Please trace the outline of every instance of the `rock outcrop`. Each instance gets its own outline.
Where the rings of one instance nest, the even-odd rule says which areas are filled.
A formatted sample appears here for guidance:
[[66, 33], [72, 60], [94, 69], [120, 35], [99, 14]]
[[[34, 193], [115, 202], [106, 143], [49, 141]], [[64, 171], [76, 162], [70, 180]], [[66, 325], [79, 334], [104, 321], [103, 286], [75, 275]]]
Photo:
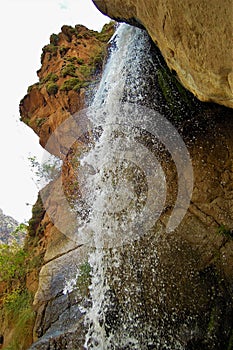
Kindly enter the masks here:
[[150, 0], [93, 0], [97, 7], [105, 14], [116, 20], [127, 22], [131, 24], [145, 27], [153, 40], [158, 46], [166, 61], [170, 69], [176, 72], [181, 83], [202, 101], [206, 101], [215, 102], [233, 108], [233, 67], [232, 54], [233, 50], [232, 39], [233, 30], [232, 19], [232, 15], [233, 9], [231, 0], [216, 1], [198, 0], [185, 1], [167, 0], [162, 1]]
[[19, 225], [19, 224], [15, 219], [10, 216], [4, 214], [2, 210], [0, 208], [0, 244], [10, 244], [14, 241], [22, 243], [25, 233], [19, 231], [18, 229], [17, 233], [15, 233], [15, 236], [13, 233]]
[[[44, 209], [43, 202], [40, 195], [32, 211], [33, 217], [29, 222], [29, 236], [27, 244], [29, 250], [36, 248], [37, 253], [44, 258], [36, 288], [32, 290], [35, 294], [34, 303], [36, 314], [33, 335], [34, 343], [31, 348], [32, 350], [63, 349], [73, 350], [82, 349], [85, 339], [83, 321], [83, 313], [80, 309], [85, 306], [88, 291], [89, 275], [87, 263], [87, 253], [86, 248], [68, 238], [55, 227], [49, 216]], [[31, 127], [39, 136], [41, 145], [47, 149], [47, 142], [52, 133], [67, 119], [88, 105], [92, 99], [95, 90], [101, 76], [103, 62], [107, 54], [108, 42], [114, 31], [114, 22], [105, 25], [100, 33], [90, 30], [83, 26], [78, 25], [73, 28], [69, 26], [63, 26], [61, 33], [51, 35], [49, 44], [44, 47], [41, 58], [42, 67], [38, 72], [39, 82], [28, 88], [28, 94], [20, 101], [20, 108], [21, 120]], [[71, 158], [75, 148], [80, 148], [86, 142], [83, 140], [74, 144], [67, 155], [62, 144], [62, 140], [48, 149], [50, 153], [64, 160], [61, 176], [65, 191], [71, 206], [78, 190], [75, 175], [75, 159]], [[65, 224], [67, 219], [55, 201], [52, 205], [52, 210]], [[32, 276], [27, 277], [27, 286], [30, 291], [32, 287]], [[47, 187], [48, 191], [51, 186], [56, 188], [57, 184], [55, 179]]]
[[[169, 119], [181, 134], [191, 155], [194, 173], [194, 189], [191, 203], [183, 221], [173, 234], [168, 235], [165, 231], [165, 225], [173, 207], [177, 191], [176, 170], [173, 162], [162, 147], [154, 149], [152, 140], [145, 135], [144, 143], [156, 156], [163, 166], [168, 185], [165, 207], [160, 219], [148, 234], [131, 244], [119, 248], [117, 253], [119, 258], [117, 268], [110, 262], [107, 273], [110, 301], [106, 316], [106, 333], [122, 334], [121, 332], [137, 336], [141, 349], [161, 349], [172, 342], [172, 347], [190, 350], [231, 349], [233, 336], [233, 301], [232, 297], [233, 283], [233, 190], [232, 186], [233, 178], [232, 160], [233, 156], [233, 143], [232, 139], [233, 125], [232, 111], [225, 107], [200, 102], [180, 85], [175, 76], [169, 70], [156, 46], [151, 41], [149, 49], [152, 55], [142, 68], [140, 84], [133, 80], [126, 91], [134, 101], [136, 90], [141, 96], [140, 103], [156, 110]], [[90, 273], [87, 261], [87, 248], [71, 240], [56, 228], [45, 211], [40, 196], [33, 210], [33, 217], [30, 221], [28, 245], [37, 251], [43, 258], [39, 279], [33, 286], [36, 319], [34, 325], [34, 343], [31, 350], [66, 349], [83, 349], [84, 337], [83, 313], [87, 305], [88, 287], [90, 280]], [[40, 137], [41, 144], [45, 146], [50, 135], [64, 120], [84, 106], [91, 94], [91, 90], [98, 81], [107, 41], [111, 31], [103, 32], [104, 40], [99, 34], [78, 26], [74, 28], [64, 26], [60, 35], [51, 37], [51, 43], [43, 49], [42, 67], [39, 72], [40, 82], [33, 86], [20, 104], [21, 117]], [[74, 198], [80, 200], [72, 156], [81, 146], [77, 143], [70, 151], [65, 160], [62, 172], [64, 188], [72, 208]], [[51, 152], [57, 156], [63, 153], [62, 145], [58, 143]], [[27, 276], [27, 287], [32, 289], [32, 276]], [[63, 216], [55, 202], [52, 210]], [[130, 12], [130, 21], [134, 23], [136, 16]], [[130, 11], [130, 7], [123, 5], [121, 11]], [[97, 53], [98, 59], [94, 60], [92, 50]], [[47, 186], [57, 186], [55, 181]], [[124, 347], [115, 347], [120, 350]]]

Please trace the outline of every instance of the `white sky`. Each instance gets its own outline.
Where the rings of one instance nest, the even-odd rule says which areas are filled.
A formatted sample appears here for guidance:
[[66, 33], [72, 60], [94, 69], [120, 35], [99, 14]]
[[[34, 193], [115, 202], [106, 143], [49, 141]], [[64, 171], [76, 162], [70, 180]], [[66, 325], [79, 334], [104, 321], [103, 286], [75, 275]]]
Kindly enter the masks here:
[[29, 167], [28, 157], [35, 154], [38, 159], [42, 158], [43, 150], [39, 145], [38, 138], [31, 129], [19, 121], [19, 103], [26, 93], [28, 86], [38, 81], [36, 72], [40, 67], [40, 58], [43, 46], [49, 43], [50, 34], [60, 32], [61, 26], [65, 24], [69, 25], [82, 24], [91, 29], [100, 30], [109, 19], [101, 14], [95, 7], [91, 0], [9, 0], [0, 2], [0, 22], [1, 44], [0, 67], [0, 94], [1, 98], [0, 115], [0, 151], [1, 159], [0, 182], [0, 207], [5, 214], [13, 216], [17, 220], [22, 222], [31, 218], [31, 205], [26, 205], [26, 203], [34, 204], [38, 191], [32, 179], [32, 174]]

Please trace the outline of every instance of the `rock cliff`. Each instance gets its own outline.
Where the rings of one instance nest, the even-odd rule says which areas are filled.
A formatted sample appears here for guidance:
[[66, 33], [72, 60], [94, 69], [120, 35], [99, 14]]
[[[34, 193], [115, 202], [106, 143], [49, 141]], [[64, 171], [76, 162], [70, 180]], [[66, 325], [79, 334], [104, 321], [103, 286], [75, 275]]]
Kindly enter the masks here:
[[105, 14], [119, 21], [124, 21], [134, 25], [142, 26], [146, 28], [149, 34], [161, 51], [170, 69], [176, 72], [181, 83], [202, 101], [206, 101], [215, 102], [233, 108], [233, 91], [232, 36], [233, 32], [232, 17], [232, 4], [231, 0], [218, 1], [198, 0], [184, 1], [180, 2], [173, 0], [129, 0], [125, 1], [119, 0], [93, 0], [97, 7]]
[[[127, 332], [136, 336], [141, 349], [161, 349], [172, 343], [174, 350], [178, 344], [187, 350], [231, 350], [233, 340], [233, 293], [233, 232], [233, 167], [233, 143], [232, 139], [233, 125], [232, 111], [224, 107], [199, 101], [181, 86], [176, 77], [168, 68], [156, 46], [151, 41], [148, 48], [152, 57], [143, 63], [140, 89], [136, 78], [126, 90], [134, 101], [134, 90], [141, 95], [141, 104], [156, 110], [172, 122], [184, 139], [192, 159], [194, 174], [194, 190], [189, 208], [182, 222], [173, 234], [168, 235], [165, 230], [166, 223], [173, 207], [177, 191], [177, 176], [174, 164], [162, 147], [154, 150], [152, 141], [148, 135], [142, 135], [142, 142], [148, 146], [162, 164], [168, 183], [166, 203], [160, 219], [148, 233], [139, 240], [118, 249], [118, 266], [109, 263], [107, 274], [110, 300], [106, 314], [106, 334]], [[38, 265], [39, 275], [32, 270], [26, 277], [26, 288], [34, 294], [34, 308], [36, 315], [33, 325], [33, 344], [30, 350], [69, 349], [83, 349], [85, 329], [83, 322], [83, 310], [88, 304], [88, 286], [90, 282], [90, 268], [87, 263], [87, 247], [71, 240], [57, 229], [51, 221], [39, 196], [33, 210], [33, 216], [29, 223], [29, 231], [26, 247], [41, 261]], [[20, 104], [21, 118], [39, 135], [41, 144], [45, 146], [49, 136], [63, 121], [90, 101], [101, 73], [101, 69], [107, 48], [107, 41], [112, 32], [111, 26], [106, 28], [99, 34], [80, 26], [73, 28], [64, 26], [60, 35], [51, 35], [50, 44], [43, 49], [41, 69], [38, 73], [40, 81], [30, 88]], [[72, 154], [85, 148], [85, 139], [73, 146], [65, 160], [62, 172], [63, 183], [71, 208], [75, 200], [81, 203], [78, 186], [75, 182], [75, 169]], [[59, 142], [50, 152], [59, 156], [64, 152]], [[52, 210], [62, 216], [55, 202]], [[132, 13], [129, 17], [132, 23], [135, 17]], [[57, 180], [47, 186], [57, 186]], [[131, 10], [126, 5], [123, 10]]]
[[15, 219], [10, 216], [4, 215], [3, 211], [0, 208], [0, 244], [9, 244], [13, 242], [14, 241], [22, 242], [23, 238], [24, 238], [25, 234], [19, 230], [14, 237], [13, 230], [14, 232], [19, 225], [19, 224]]
[[[30, 87], [27, 94], [20, 103], [21, 119], [35, 131], [40, 138], [41, 145], [45, 147], [49, 137], [66, 119], [88, 105], [91, 101], [101, 76], [103, 63], [106, 57], [108, 48], [108, 42], [114, 31], [114, 22], [105, 25], [100, 33], [88, 29], [83, 26], [78, 25], [73, 28], [69, 26], [63, 26], [61, 33], [51, 35], [49, 44], [44, 47], [41, 58], [42, 67], [38, 72], [39, 82]], [[48, 349], [52, 346], [56, 349], [83, 349], [84, 337], [83, 314], [80, 310], [83, 303], [85, 307], [89, 277], [89, 273], [86, 269], [87, 257], [87, 252], [86, 248], [69, 239], [54, 226], [44, 208], [40, 195], [32, 210], [33, 215], [29, 223], [29, 236], [28, 245], [30, 250], [35, 244], [39, 253], [44, 258], [34, 300], [34, 306], [37, 315], [34, 326], [33, 337], [34, 343], [30, 349]], [[49, 149], [50, 153], [64, 159], [61, 177], [67, 197], [71, 206], [73, 205], [73, 199], [77, 200], [78, 194], [77, 181], [75, 177], [75, 160], [73, 155], [76, 149], [81, 149], [85, 139], [73, 145], [65, 159], [64, 158], [65, 150], [61, 143], [57, 142], [54, 148]], [[53, 208], [56, 217], [61, 217], [62, 221], [67, 222], [60, 208], [55, 201]], [[73, 288], [74, 292], [69, 289], [69, 282], [75, 280]], [[46, 187], [57, 187], [56, 179]], [[76, 282], [78, 270], [80, 274], [80, 282]]]
[[[85, 270], [87, 257], [85, 249], [67, 238], [55, 227], [46, 213], [40, 194], [32, 210], [32, 217], [29, 221], [28, 232], [24, 248], [17, 249], [12, 251], [7, 248], [1, 254], [0, 264], [4, 266], [4, 261], [8, 261], [9, 269], [2, 269], [0, 276], [0, 349], [3, 342], [3, 348], [10, 346], [14, 349], [26, 349], [39, 338], [33, 349], [48, 349], [51, 345], [55, 349], [78, 349], [78, 345], [83, 344], [83, 316], [78, 306], [85, 298], [87, 294], [87, 283], [89, 279], [89, 272]], [[21, 120], [29, 126], [39, 135], [41, 145], [45, 147], [48, 138], [59, 125], [70, 116], [81, 109], [91, 101], [102, 72], [102, 65], [108, 49], [108, 41], [114, 31], [114, 22], [104, 26], [101, 32], [92, 31], [81, 25], [73, 27], [64, 25], [60, 34], [51, 34], [49, 43], [43, 48], [41, 58], [41, 68], [38, 72], [39, 81], [28, 88], [27, 95], [20, 101], [20, 108]], [[65, 189], [71, 205], [76, 191], [74, 168], [69, 154], [64, 162], [62, 176], [65, 183]], [[69, 291], [65, 292], [66, 285], [71, 280], [75, 278], [80, 268], [80, 283], [73, 294]], [[53, 149], [48, 149], [51, 153], [62, 158], [64, 150], [58, 142]], [[54, 209], [59, 217], [61, 214], [55, 202]], [[55, 180], [48, 186], [56, 186]], [[35, 301], [32, 307], [32, 296]], [[16, 314], [9, 307], [15, 309]], [[34, 310], [37, 316], [34, 319]]]

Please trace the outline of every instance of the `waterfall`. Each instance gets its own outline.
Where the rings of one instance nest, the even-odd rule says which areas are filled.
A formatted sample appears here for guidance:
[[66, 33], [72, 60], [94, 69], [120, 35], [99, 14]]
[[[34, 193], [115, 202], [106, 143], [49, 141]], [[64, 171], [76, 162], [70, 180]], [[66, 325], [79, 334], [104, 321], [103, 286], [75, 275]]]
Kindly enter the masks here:
[[[100, 139], [96, 142], [95, 147], [91, 152], [82, 159], [82, 164], [86, 164], [94, 170], [95, 176], [85, 177], [85, 185], [89, 194], [88, 202], [91, 207], [91, 214], [88, 222], [83, 229], [86, 233], [92, 231], [93, 237], [92, 245], [95, 247], [89, 258], [89, 262], [92, 267], [92, 283], [90, 288], [90, 292], [92, 305], [87, 314], [86, 320], [89, 328], [86, 338], [86, 342], [85, 346], [89, 349], [110, 349], [111, 337], [107, 338], [105, 326], [105, 305], [110, 301], [106, 299], [109, 288], [106, 279], [106, 273], [108, 252], [105, 248], [106, 245], [114, 246], [119, 228], [125, 235], [127, 229], [123, 218], [117, 220], [115, 215], [124, 209], [124, 201], [131, 202], [134, 198], [133, 190], [128, 192], [129, 187], [120, 182], [119, 175], [120, 168], [114, 165], [115, 161], [120, 164], [121, 172], [121, 177], [128, 166], [124, 163], [124, 159], [114, 159], [114, 150], [119, 149], [120, 145], [118, 140], [113, 136], [114, 132], [114, 125], [124, 122], [124, 120], [118, 120], [119, 116], [120, 105], [123, 101], [127, 80], [129, 74], [128, 70], [131, 69], [136, 78], [140, 76], [139, 71], [145, 48], [148, 43], [148, 37], [144, 32], [136, 28], [124, 24], [119, 26], [112, 40], [111, 51], [110, 56], [105, 68], [102, 79], [94, 100], [89, 117], [96, 126], [101, 125], [103, 130]], [[114, 199], [113, 186], [113, 182], [117, 182], [118, 188], [114, 190], [116, 195]], [[131, 216], [135, 215], [132, 210]], [[117, 258], [115, 264], [117, 268]], [[108, 163], [108, 169], [105, 167]]]
[[[91, 150], [83, 156], [80, 162], [80, 182], [85, 200], [89, 209], [89, 214], [79, 232], [85, 242], [91, 246], [89, 257], [89, 262], [92, 268], [92, 280], [90, 288], [91, 305], [86, 314], [86, 323], [88, 330], [86, 336], [85, 348], [94, 350], [123, 349], [139, 350], [148, 349], [184, 349], [179, 341], [174, 339], [167, 328], [166, 341], [161, 339], [161, 327], [155, 330], [149, 321], [141, 325], [142, 321], [132, 304], [137, 302], [142, 306], [140, 298], [143, 294], [143, 287], [139, 282], [135, 281], [134, 302], [127, 288], [122, 292], [127, 314], [123, 316], [114, 299], [114, 293], [109, 283], [109, 274], [116, 285], [125, 285], [121, 280], [129, 277], [115, 273], [122, 262], [122, 256], [127, 256], [128, 246], [141, 250], [137, 242], [149, 231], [161, 214], [166, 198], [166, 186], [165, 175], [161, 166], [152, 152], [139, 141], [140, 137], [146, 140], [148, 127], [152, 130], [151, 148], [159, 151], [161, 143], [167, 145], [170, 153], [174, 152], [174, 143], [177, 147], [173, 157], [176, 163], [177, 156], [183, 145], [169, 123], [147, 108], [147, 89], [151, 82], [150, 69], [155, 70], [150, 51], [150, 39], [145, 31], [122, 23], [118, 28], [111, 41], [111, 51], [99, 87], [92, 104], [88, 111], [88, 116], [93, 125], [95, 144]], [[150, 258], [155, 270], [157, 263], [156, 248]], [[153, 107], [157, 105], [156, 90], [154, 95]], [[186, 208], [184, 199], [180, 206]], [[178, 218], [173, 222], [173, 226], [177, 225]], [[155, 308], [154, 313], [158, 315], [159, 311]], [[139, 274], [142, 267], [137, 267]]]

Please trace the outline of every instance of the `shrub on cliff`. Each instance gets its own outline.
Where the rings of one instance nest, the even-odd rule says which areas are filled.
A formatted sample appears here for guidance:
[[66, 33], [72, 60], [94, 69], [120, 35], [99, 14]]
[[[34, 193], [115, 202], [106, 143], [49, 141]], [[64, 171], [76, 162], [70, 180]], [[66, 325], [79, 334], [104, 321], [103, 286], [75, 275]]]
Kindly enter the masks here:
[[57, 75], [58, 74], [56, 74], [52, 72], [48, 74], [41, 80], [42, 85], [43, 84], [49, 82], [54, 82], [54, 83], [59, 79]]
[[60, 90], [63, 91], [69, 91], [73, 89], [74, 89], [75, 86], [80, 83], [80, 80], [77, 78], [70, 78], [70, 79], [65, 81], [61, 87]]
[[6, 329], [10, 329], [11, 333], [10, 341], [4, 349], [9, 350], [27, 349], [30, 345], [32, 341], [33, 326], [35, 319], [35, 314], [32, 307], [33, 299], [33, 294], [26, 289], [26, 275], [30, 269], [29, 258], [29, 254], [22, 247], [14, 245], [14, 247], [5, 245], [0, 248], [1, 257], [0, 262], [1, 277], [0, 282], [5, 283], [5, 291], [0, 296], [0, 316], [2, 323], [0, 326], [0, 333]]
[[79, 34], [77, 33], [77, 29], [72, 27], [73, 26], [67, 25], [63, 25], [61, 29], [63, 34], [66, 36], [67, 40], [67, 41], [71, 42], [73, 35]]
[[29, 236], [33, 237], [37, 234], [40, 227], [40, 224], [45, 214], [45, 211], [41, 197], [38, 194], [38, 198], [35, 204], [32, 209], [32, 217], [29, 221], [28, 232]]
[[58, 91], [58, 85], [56, 83], [50, 82], [46, 85], [46, 89], [49, 95], [55, 95]]
[[76, 66], [72, 63], [67, 64], [64, 68], [62, 68], [61, 72], [61, 76], [64, 77], [66, 77], [68, 75], [73, 77], [77, 77], [76, 70]]
[[53, 33], [50, 37], [50, 44], [55, 45], [55, 46], [58, 45], [59, 37], [58, 35]]
[[19, 244], [15, 243], [11, 245], [3, 244], [0, 245], [0, 282], [4, 282], [8, 283], [9, 281], [16, 280], [20, 280], [25, 276], [26, 270], [25, 260], [27, 256], [27, 254], [23, 248], [19, 245]]

